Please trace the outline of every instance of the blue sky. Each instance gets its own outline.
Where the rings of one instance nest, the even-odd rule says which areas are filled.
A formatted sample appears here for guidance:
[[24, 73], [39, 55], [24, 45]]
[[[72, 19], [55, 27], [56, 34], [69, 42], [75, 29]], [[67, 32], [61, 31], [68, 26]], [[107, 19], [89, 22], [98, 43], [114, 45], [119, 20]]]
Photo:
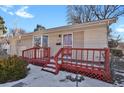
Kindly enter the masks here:
[[66, 25], [67, 21], [66, 23], [66, 6], [51, 6], [53, 5], [49, 6], [44, 5], [38, 6], [39, 5], [36, 5], [32, 6], [0, 6], [0, 17], [1, 15], [4, 19], [8, 28], [12, 28], [16, 26], [16, 27], [25, 29], [28, 32], [32, 32], [34, 28], [35, 28], [37, 24], [40, 24], [46, 27], [46, 28], [50, 28], [59, 26]]
[[[66, 18], [67, 20], [66, 15], [67, 15], [66, 13], [67, 9], [66, 11], [66, 6], [59, 5], [54, 6], [54, 5], [49, 6], [45, 5], [33, 5], [29, 6], [23, 5], [24, 6], [20, 5], [16, 6], [7, 5], [9, 6], [5, 5], [7, 6], [0, 6], [0, 17], [1, 15], [4, 19], [6, 23], [6, 25], [8, 29], [16, 27], [21, 28], [22, 28], [28, 32], [32, 32], [38, 23], [39, 24], [40, 24], [46, 27], [46, 28], [50, 28], [66, 25], [67, 23]], [[124, 17], [119, 17], [118, 21], [117, 22], [117, 23], [112, 25], [112, 28], [115, 34], [116, 36], [116, 34], [120, 34], [122, 39], [123, 39], [124, 42]]]

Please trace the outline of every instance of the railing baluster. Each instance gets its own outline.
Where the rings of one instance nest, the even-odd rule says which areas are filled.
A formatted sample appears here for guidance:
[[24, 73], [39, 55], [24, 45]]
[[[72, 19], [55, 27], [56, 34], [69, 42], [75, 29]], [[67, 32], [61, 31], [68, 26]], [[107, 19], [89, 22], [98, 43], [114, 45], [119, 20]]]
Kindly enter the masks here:
[[74, 50], [70, 49], [71, 53], [71, 59], [70, 57], [71, 64], [72, 66], [72, 61], [73, 61], [72, 57], [73, 53], [72, 55], [73, 52], [72, 51]]
[[43, 59], [43, 49], [41, 49], [41, 59]]
[[50, 48], [48, 48], [48, 53], [49, 57], [48, 55], [49, 61], [50, 64]]
[[93, 56], [92, 65], [92, 69], [94, 69], [94, 59], [95, 51], [93, 49]]
[[76, 52], [76, 67], [78, 65], [77, 60], [77, 49]]
[[99, 70], [102, 70], [100, 69], [101, 67], [101, 49], [99, 52], [99, 60], [98, 64], [99, 66]]
[[82, 54], [83, 56], [82, 52], [83, 54], [83, 50], [81, 50], [81, 62], [80, 60], [81, 64], [81, 66], [82, 68], [83, 60]]
[[27, 53], [28, 53], [28, 58], [30, 58], [29, 54], [29, 50]]
[[25, 53], [25, 51], [22, 51], [22, 56], [24, 59]]
[[28, 52], [27, 50], [27, 58], [29, 58], [29, 53], [28, 55], [29, 50]]
[[86, 69], [88, 66], [88, 50], [87, 48], [87, 53], [86, 64]]
[[40, 47], [38, 50], [38, 55], [39, 53], [38, 57], [40, 60]]
[[34, 59], [36, 59], [36, 48], [34, 48]]
[[38, 51], [39, 49], [37, 47], [36, 52], [36, 58], [37, 60], [39, 55]]
[[64, 62], [64, 57], [63, 59], [64, 55], [64, 48], [62, 48], [62, 52], [61, 57], [62, 58], [61, 61], [62, 61], [61, 64], [65, 63]]
[[45, 56], [45, 49], [43, 49], [43, 60]]
[[31, 55], [32, 51], [30, 49], [30, 58], [31, 60]]
[[34, 59], [34, 50], [32, 50], [33, 56], [32, 54], [32, 59]]
[[36, 56], [37, 60], [39, 57], [39, 48], [37, 48], [36, 54], [37, 58]]
[[36, 59], [38, 59], [38, 49], [36, 47]]

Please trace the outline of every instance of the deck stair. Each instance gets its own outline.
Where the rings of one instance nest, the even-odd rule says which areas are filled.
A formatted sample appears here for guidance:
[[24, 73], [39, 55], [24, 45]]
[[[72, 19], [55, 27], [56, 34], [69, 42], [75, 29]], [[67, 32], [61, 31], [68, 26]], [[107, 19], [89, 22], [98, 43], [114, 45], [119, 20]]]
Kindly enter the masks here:
[[41, 70], [55, 74], [58, 74], [58, 65], [56, 65], [56, 64], [53, 59], [49, 64], [46, 64], [46, 66], [44, 66]]
[[50, 63], [46, 65], [46, 66], [41, 69], [44, 71], [49, 72], [54, 74], [58, 74], [60, 69], [60, 66], [58, 62], [59, 60], [60, 55], [61, 57], [61, 53], [63, 49], [61, 48], [55, 55], [53, 59], [49, 61], [51, 62]]

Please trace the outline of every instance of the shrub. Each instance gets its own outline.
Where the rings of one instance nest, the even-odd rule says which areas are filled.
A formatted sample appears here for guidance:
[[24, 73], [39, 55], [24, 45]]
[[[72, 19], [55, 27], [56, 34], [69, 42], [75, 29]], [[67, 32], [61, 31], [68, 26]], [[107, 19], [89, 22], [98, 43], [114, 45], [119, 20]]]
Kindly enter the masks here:
[[123, 54], [122, 50], [116, 49], [111, 49], [110, 51], [113, 56], [122, 57], [123, 55]]
[[12, 56], [10, 57], [9, 57], [5, 59], [1, 59], [0, 62], [0, 83], [5, 83], [6, 82], [18, 80], [25, 77], [27, 74], [28, 69], [27, 68], [27, 64], [28, 66], [27, 62], [16, 56]]

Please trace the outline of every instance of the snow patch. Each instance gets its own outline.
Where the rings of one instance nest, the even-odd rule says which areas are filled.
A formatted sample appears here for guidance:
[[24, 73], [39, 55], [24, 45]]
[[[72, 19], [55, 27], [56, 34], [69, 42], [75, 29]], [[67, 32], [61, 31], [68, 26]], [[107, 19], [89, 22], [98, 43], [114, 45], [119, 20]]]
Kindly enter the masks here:
[[[30, 67], [30, 70], [28, 76], [23, 79], [17, 81], [5, 83], [4, 84], [0, 84], [0, 87], [11, 87], [20, 83], [20, 82], [23, 83], [23, 87], [74, 87], [76, 86], [76, 82], [71, 82], [70, 80], [66, 80], [62, 82], [60, 81], [66, 78], [66, 76], [70, 75], [74, 77], [77, 75], [68, 72], [60, 71], [58, 75], [54, 75], [54, 74], [43, 71], [41, 71], [42, 67], [38, 66], [35, 66], [30, 64], [28, 67]], [[119, 86], [117, 85], [110, 84], [96, 79], [95, 79], [87, 77], [84, 76], [84, 80], [81, 82], [79, 82], [79, 86], [82, 87], [110, 87]]]

